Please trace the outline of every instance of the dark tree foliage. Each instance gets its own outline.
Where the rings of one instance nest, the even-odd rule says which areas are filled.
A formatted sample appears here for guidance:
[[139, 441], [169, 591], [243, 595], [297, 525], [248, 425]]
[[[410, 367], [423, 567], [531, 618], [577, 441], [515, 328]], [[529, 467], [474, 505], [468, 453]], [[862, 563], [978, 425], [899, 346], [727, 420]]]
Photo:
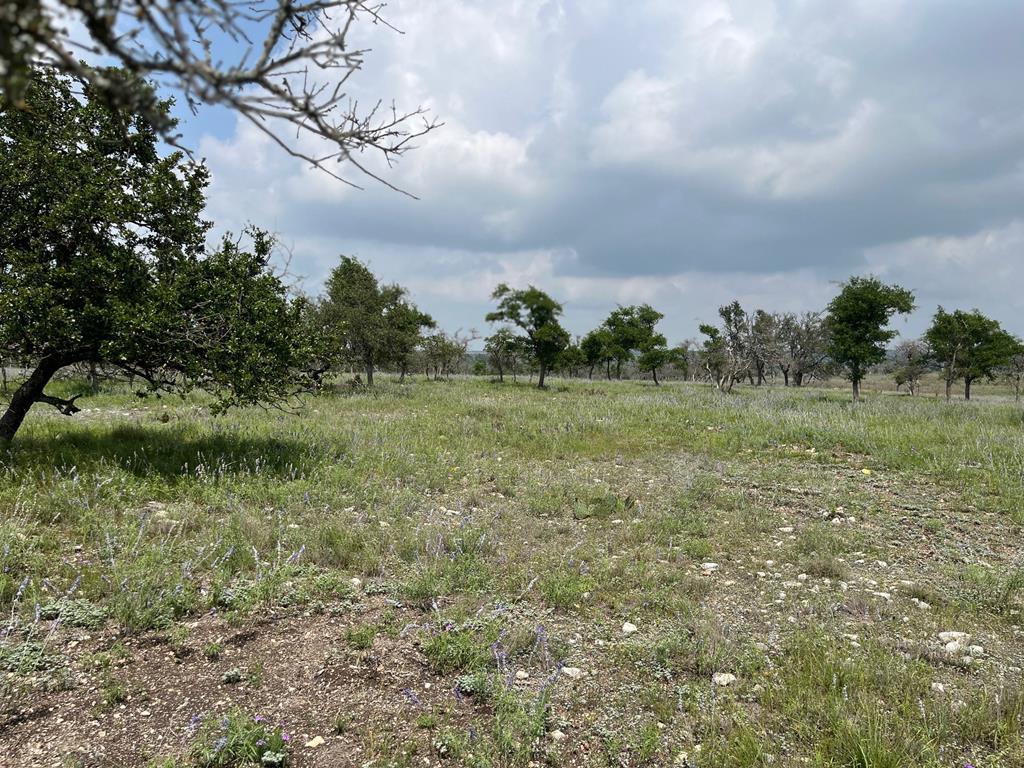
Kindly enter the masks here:
[[538, 367], [538, 388], [544, 387], [546, 373], [557, 364], [560, 354], [570, 342], [570, 335], [561, 325], [558, 319], [562, 313], [562, 306], [543, 291], [531, 286], [526, 289], [511, 289], [507, 284], [500, 284], [491, 295], [498, 303], [498, 309], [486, 316], [487, 322], [505, 322], [515, 326], [524, 332]]
[[636, 354], [644, 356], [640, 370], [652, 372], [654, 380], [657, 384], [657, 370], [667, 362], [667, 351], [665, 337], [655, 331], [656, 324], [663, 318], [663, 314], [654, 310], [649, 304], [616, 307], [610, 314], [602, 326], [608, 332], [605, 337], [607, 354], [615, 361], [617, 378], [621, 378], [622, 365], [633, 359]]
[[981, 378], [993, 379], [1000, 368], [1008, 364], [1018, 349], [1018, 341], [1003, 329], [999, 323], [975, 310], [969, 312], [958, 310], [951, 313], [939, 307], [925, 336], [934, 357], [942, 366], [947, 400], [951, 395], [952, 384], [958, 379], [963, 379], [965, 386], [965, 399], [970, 400], [972, 383]]
[[587, 333], [579, 343], [588, 369], [588, 378], [593, 378], [593, 369], [599, 365], [606, 365], [607, 376], [610, 380], [610, 363], [613, 358], [611, 348], [613, 343], [611, 332], [603, 326]]
[[[0, 442], [10, 442], [34, 403], [48, 403], [69, 416], [78, 411], [74, 398], [66, 400], [48, 395], [45, 387], [60, 369], [78, 364], [116, 368], [146, 382], [152, 390], [181, 390], [200, 385], [219, 393], [218, 406], [280, 401], [293, 391], [295, 370], [300, 354], [291, 332], [296, 312], [281, 281], [268, 270], [274, 240], [261, 230], [250, 231], [251, 248], [227, 237], [214, 253], [203, 252], [208, 223], [201, 219], [207, 175], [204, 167], [187, 163], [179, 152], [163, 156], [157, 150], [157, 135], [147, 120], [113, 109], [84, 83], [39, 70], [25, 92], [26, 109], [14, 109], [7, 100], [0, 101], [0, 355], [26, 361], [33, 370], [13, 395], [0, 421]], [[151, 94], [149, 86], [120, 70], [105, 70], [105, 78], [123, 81], [123, 88]], [[165, 116], [170, 105], [158, 102]]]
[[330, 367], [348, 363], [359, 365], [365, 372], [367, 386], [373, 386], [375, 371], [382, 366], [394, 363], [405, 375], [411, 354], [420, 342], [422, 329], [435, 327], [433, 318], [419, 311], [407, 298], [406, 289], [396, 284], [380, 285], [376, 277], [367, 266], [354, 257], [342, 256], [339, 264], [332, 272], [327, 282], [326, 294], [319, 307], [322, 347], [321, 356]]
[[887, 286], [875, 277], [852, 277], [843, 286], [842, 290], [829, 304], [826, 325], [829, 336], [829, 354], [835, 363], [842, 366], [852, 383], [854, 401], [860, 398], [860, 384], [871, 365], [882, 362], [886, 356], [886, 345], [898, 334], [887, 327], [893, 315], [910, 313], [914, 308], [914, 300], [912, 292], [899, 286]]

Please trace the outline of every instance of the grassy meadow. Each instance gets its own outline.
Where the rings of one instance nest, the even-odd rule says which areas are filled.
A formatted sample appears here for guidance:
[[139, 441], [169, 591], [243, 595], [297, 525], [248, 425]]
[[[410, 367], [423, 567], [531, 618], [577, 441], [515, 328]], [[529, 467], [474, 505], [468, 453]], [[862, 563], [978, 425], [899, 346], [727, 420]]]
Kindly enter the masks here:
[[0, 764], [16, 766], [427, 766], [811, 766], [823, 768], [1024, 767], [1024, 549], [1024, 408], [997, 396], [969, 403], [873, 394], [855, 407], [843, 389], [741, 388], [728, 397], [700, 384], [552, 380], [549, 391], [479, 378], [437, 382], [417, 379], [365, 391], [324, 393], [289, 411], [248, 409], [212, 418], [202, 398], [143, 400], [116, 388], [82, 401], [84, 412], [68, 419], [37, 405], [9, 454], [0, 456], [0, 605], [6, 611], [0, 644]]

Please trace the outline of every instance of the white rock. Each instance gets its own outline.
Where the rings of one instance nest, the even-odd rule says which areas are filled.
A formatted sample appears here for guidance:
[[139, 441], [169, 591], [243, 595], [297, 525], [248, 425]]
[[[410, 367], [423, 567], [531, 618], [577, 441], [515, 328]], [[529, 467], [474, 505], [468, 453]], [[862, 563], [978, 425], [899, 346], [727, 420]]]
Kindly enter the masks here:
[[943, 684], [938, 682], [934, 682], [930, 685], [933, 692], [941, 694], [945, 693], [945, 688]]
[[515, 676], [517, 680], [526, 680], [530, 677], [529, 673], [524, 670], [518, 670]]
[[706, 562], [701, 565], [701, 570], [706, 573], [711, 573], [716, 571], [720, 568], [719, 564], [712, 562]]
[[622, 633], [628, 636], [633, 634], [637, 632], [638, 630], [637, 626], [629, 622], [625, 622], [622, 626]]
[[803, 582], [807, 581], [808, 577], [808, 575], [804, 573], [802, 573], [797, 576], [797, 580], [801, 582]]
[[565, 741], [567, 737], [561, 730], [557, 730], [551, 731], [551, 737], [553, 741], [560, 742]]
[[954, 639], [946, 643], [944, 647], [946, 652], [952, 655], [958, 653], [963, 647], [959, 640]]
[[736, 676], [730, 673], [719, 672], [713, 674], [712, 681], [715, 685], [723, 687], [728, 686], [736, 681]]
[[786, 527], [782, 527], [778, 528], [778, 531], [786, 534], [793, 533], [794, 529], [792, 526], [784, 526]]
[[983, 646], [977, 645], [972, 645], [967, 649], [971, 656], [976, 657], [980, 657], [984, 655], [984, 650]]
[[957, 631], [946, 631], [938, 633], [938, 637], [941, 642], [946, 643], [954, 640], [961, 641], [967, 640], [970, 636], [968, 633]]
[[584, 673], [582, 669], [577, 667], [567, 667], [562, 667], [561, 673], [570, 679], [575, 680], [581, 679]]
[[317, 748], [325, 744], [325, 740], [320, 736], [316, 736], [310, 740], [305, 743], [305, 747], [313, 749]]
[[355, 589], [359, 589], [362, 585], [362, 581], [357, 577], [353, 577], [350, 581], [350, 585]]

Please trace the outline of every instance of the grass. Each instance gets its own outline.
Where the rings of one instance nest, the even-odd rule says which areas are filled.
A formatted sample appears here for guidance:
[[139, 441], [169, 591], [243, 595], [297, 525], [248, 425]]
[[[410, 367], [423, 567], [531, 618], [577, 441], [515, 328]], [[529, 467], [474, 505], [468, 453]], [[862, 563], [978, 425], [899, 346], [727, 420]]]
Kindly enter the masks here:
[[[203, 660], [216, 684], [227, 667], [245, 670], [245, 695], [285, 696], [294, 685], [229, 641], [235, 627], [339, 616], [345, 669], [362, 670], [395, 652], [415, 710], [400, 717], [371, 695], [366, 712], [336, 705], [293, 711], [374, 765], [409, 764], [428, 754], [458, 766], [575, 765], [579, 753], [609, 765], [818, 766], [822, 768], [1024, 764], [1021, 619], [1024, 579], [1016, 547], [1024, 520], [1024, 410], [995, 397], [967, 403], [873, 394], [854, 407], [843, 390], [743, 389], [727, 398], [701, 385], [558, 381], [548, 392], [466, 378], [450, 382], [383, 383], [375, 392], [330, 393], [311, 399], [295, 414], [250, 409], [210, 418], [203, 398], [140, 402], [116, 387], [88, 401], [89, 409], [72, 420], [35, 410], [0, 468], [0, 603], [9, 617], [0, 641], [3, 709], [17, 712], [42, 691], [93, 684], [106, 710], [134, 706], [133, 659], [110, 644], [153, 636]], [[255, 726], [240, 711], [211, 717], [192, 751], [169, 759], [208, 764], [220, 728], [244, 747]], [[938, 632], [963, 630], [985, 651], [968, 663], [945, 654]], [[81, 657], [67, 643], [86, 635], [111, 641]], [[737, 679], [726, 687], [711, 682], [722, 671]]]

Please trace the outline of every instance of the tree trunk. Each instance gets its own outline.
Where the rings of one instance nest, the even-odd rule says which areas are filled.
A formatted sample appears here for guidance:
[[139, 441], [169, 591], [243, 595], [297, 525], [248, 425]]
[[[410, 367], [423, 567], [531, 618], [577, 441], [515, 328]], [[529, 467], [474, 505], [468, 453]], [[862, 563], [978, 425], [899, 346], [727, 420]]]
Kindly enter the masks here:
[[860, 380], [856, 378], [852, 379], [853, 399], [856, 402], [860, 400]]
[[8, 391], [8, 377], [6, 365], [0, 365], [0, 372], [2, 372], [2, 391], [7, 394]]
[[373, 380], [374, 368], [373, 363], [367, 362], [365, 366], [366, 380], [366, 387], [373, 387]]
[[609, 360], [607, 361], [606, 362], [606, 374], [607, 380], [611, 381], [611, 361]]
[[653, 380], [656, 386], [660, 386], [657, 375], [657, 369], [655, 368], [653, 369], [652, 370], [652, 374]]
[[951, 400], [952, 388], [953, 381], [947, 377], [945, 380], [945, 398], [948, 402]]
[[99, 375], [95, 361], [90, 361], [89, 366], [89, 374], [88, 378], [89, 380], [91, 393], [96, 396], [99, 392]]
[[964, 395], [964, 399], [968, 402], [971, 398], [971, 387], [973, 379], [970, 377], [965, 377], [964, 382], [965, 382]]
[[546, 366], [542, 361], [539, 366], [538, 379], [538, 389], [543, 389], [545, 385]]
[[621, 373], [622, 361], [617, 359], [616, 364], [616, 379], [621, 380]]
[[[46, 386], [58, 370], [68, 363], [52, 355], [43, 358], [29, 377], [14, 393], [6, 411], [0, 419], [0, 446], [8, 445], [13, 439], [33, 404], [43, 399]], [[73, 409], [73, 401], [67, 401], [68, 408]], [[70, 409], [68, 415], [75, 411]]]
[[790, 387], [789, 372], [789, 367], [779, 367], [784, 377], [784, 387]]
[[592, 380], [593, 376], [594, 369], [595, 365], [590, 365], [588, 375], [588, 380]]

